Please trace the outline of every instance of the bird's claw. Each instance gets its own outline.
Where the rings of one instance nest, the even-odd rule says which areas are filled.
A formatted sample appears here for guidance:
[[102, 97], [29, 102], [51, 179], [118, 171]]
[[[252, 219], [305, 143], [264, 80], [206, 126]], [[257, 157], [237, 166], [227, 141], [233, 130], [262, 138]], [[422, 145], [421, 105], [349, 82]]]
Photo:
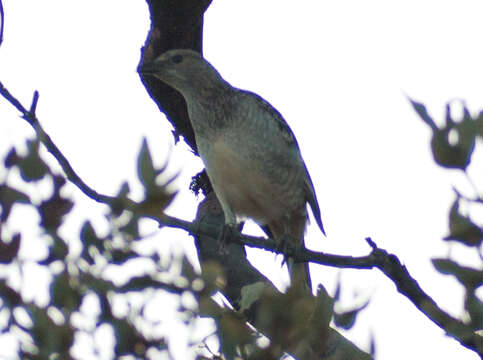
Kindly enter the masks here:
[[291, 239], [290, 235], [284, 234], [286, 235], [281, 236], [278, 240], [277, 250], [282, 253], [283, 257], [282, 263], [282, 267], [287, 261], [287, 259], [288, 257], [286, 253], [288, 252], [288, 244], [292, 243], [292, 239]]

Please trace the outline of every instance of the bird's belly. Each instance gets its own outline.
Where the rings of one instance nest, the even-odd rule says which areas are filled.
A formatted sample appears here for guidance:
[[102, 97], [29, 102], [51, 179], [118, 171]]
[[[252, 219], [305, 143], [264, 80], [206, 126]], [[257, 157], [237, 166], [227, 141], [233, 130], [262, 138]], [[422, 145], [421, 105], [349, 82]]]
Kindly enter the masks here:
[[[214, 190], [224, 209], [228, 208], [239, 218], [250, 218], [261, 224], [266, 224], [277, 219], [281, 219], [296, 208], [304, 205], [303, 188], [302, 184], [281, 184], [273, 181], [257, 166], [249, 158], [241, 156], [230, 148], [223, 140], [218, 140], [209, 145], [209, 151], [203, 151], [203, 146], [200, 147], [200, 152], [206, 167], [208, 175], [212, 183]], [[287, 193], [287, 188], [296, 189], [294, 194]], [[299, 176], [295, 176], [296, 181]]]

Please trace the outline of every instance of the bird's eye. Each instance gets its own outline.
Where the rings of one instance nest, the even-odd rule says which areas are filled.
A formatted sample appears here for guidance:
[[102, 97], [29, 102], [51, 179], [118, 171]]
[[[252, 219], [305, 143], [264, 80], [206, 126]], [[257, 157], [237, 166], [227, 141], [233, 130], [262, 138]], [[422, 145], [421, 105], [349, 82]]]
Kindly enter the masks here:
[[178, 54], [176, 55], [174, 55], [171, 59], [173, 63], [178, 64], [182, 62], [183, 60], [183, 56]]

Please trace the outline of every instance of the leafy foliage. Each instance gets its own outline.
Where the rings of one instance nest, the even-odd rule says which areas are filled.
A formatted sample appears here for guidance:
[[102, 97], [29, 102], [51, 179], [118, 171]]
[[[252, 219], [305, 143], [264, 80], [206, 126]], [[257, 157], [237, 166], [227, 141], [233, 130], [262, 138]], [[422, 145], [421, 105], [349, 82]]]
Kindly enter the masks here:
[[[451, 103], [446, 104], [446, 111], [445, 126], [441, 128], [437, 127], [434, 120], [429, 115], [424, 105], [414, 101], [409, 100], [420, 117], [433, 130], [431, 145], [435, 162], [444, 167], [458, 169], [466, 173], [468, 179], [467, 171], [471, 161], [477, 139], [481, 140], [483, 136], [483, 111], [474, 117], [463, 102], [463, 116], [458, 122], [451, 117]], [[449, 233], [444, 240], [458, 243], [473, 248], [481, 260], [480, 251], [483, 239], [483, 231], [482, 224], [475, 221], [466, 213], [462, 212], [462, 204], [468, 209], [481, 207], [483, 203], [482, 194], [477, 191], [476, 187], [472, 186], [475, 193], [471, 196], [463, 196], [459, 190], [455, 190], [457, 196], [449, 211]], [[483, 326], [483, 304], [476, 294], [478, 288], [483, 285], [483, 273], [480, 269], [462, 265], [448, 257], [444, 259], [432, 259], [433, 265], [441, 274], [453, 276], [465, 289], [465, 308], [468, 318], [464, 321], [471, 326], [474, 331], [481, 330]], [[452, 142], [450, 138], [452, 134], [454, 138]]]
[[[28, 154], [20, 158], [14, 148], [9, 152], [4, 161], [6, 174], [18, 172], [25, 184], [17, 183], [15, 187], [5, 180], [0, 185], [0, 263], [13, 265], [18, 260], [21, 267], [29, 262], [18, 257], [22, 237], [20, 233], [9, 234], [11, 215], [19, 205], [34, 208], [39, 213], [38, 240], [50, 244], [46, 257], [35, 262], [51, 272], [52, 278], [49, 287], [50, 298], [45, 306], [36, 305], [36, 300], [27, 301], [24, 294], [12, 282], [7, 272], [0, 273], [0, 309], [5, 310], [1, 313], [8, 318], [2, 332], [12, 334], [17, 338], [18, 346], [17, 357], [24, 359], [45, 359], [53, 357], [65, 359], [79, 358], [72, 351], [75, 340], [80, 334], [94, 336], [100, 327], [107, 325], [112, 329], [116, 339], [114, 350], [116, 357], [129, 354], [137, 358], [147, 358], [150, 350], [155, 348], [157, 352], [167, 348], [164, 336], [154, 336], [136, 324], [140, 318], [145, 318], [141, 312], [118, 315], [113, 307], [113, 299], [117, 296], [127, 296], [137, 293], [143, 297], [143, 308], [152, 300], [143, 294], [148, 290], [156, 292], [168, 292], [180, 295], [189, 290], [191, 281], [184, 287], [175, 286], [172, 282], [159, 281], [157, 274], [167, 272], [174, 260], [163, 269], [158, 263], [156, 271], [140, 276], [133, 276], [121, 285], [103, 275], [110, 266], [124, 266], [133, 258], [159, 263], [159, 255], [141, 256], [134, 248], [132, 238], [139, 238], [138, 223], [140, 216], [122, 209], [130, 188], [125, 184], [109, 210], [110, 229], [107, 235], [99, 236], [90, 221], [85, 221], [80, 230], [79, 237], [82, 243], [82, 249], [79, 255], [72, 253], [71, 240], [59, 235], [59, 230], [73, 208], [73, 201], [63, 196], [61, 191], [66, 182], [64, 177], [53, 173], [38, 153], [39, 140], [28, 140], [27, 144]], [[144, 202], [157, 203], [162, 212], [174, 196], [162, 185], [157, 185], [154, 167], [145, 142], [140, 157], [140, 177], [148, 195]], [[100, 313], [95, 320], [95, 325], [87, 330], [76, 324], [75, 318], [82, 313], [82, 307], [87, 298], [93, 296], [98, 300]], [[52, 184], [52, 194], [44, 200], [36, 201], [26, 192], [17, 188], [28, 188], [27, 183], [36, 183], [48, 179]], [[193, 313], [184, 311], [188, 322], [193, 320]], [[129, 219], [122, 225], [116, 226], [121, 216]], [[15, 316], [21, 309], [27, 320]], [[191, 280], [196, 278], [193, 270]], [[154, 199], [148, 197], [155, 193]], [[95, 353], [99, 349], [90, 349]]]

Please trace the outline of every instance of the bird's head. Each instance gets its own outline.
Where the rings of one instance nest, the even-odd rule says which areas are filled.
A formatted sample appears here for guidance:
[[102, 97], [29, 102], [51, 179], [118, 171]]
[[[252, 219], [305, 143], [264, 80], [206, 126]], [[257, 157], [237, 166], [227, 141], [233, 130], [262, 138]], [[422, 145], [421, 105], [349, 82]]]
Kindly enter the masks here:
[[188, 49], [176, 49], [167, 51], [154, 60], [153, 62], [142, 64], [138, 70], [140, 74], [153, 76], [168, 84], [186, 96], [207, 87], [216, 86], [220, 83], [224, 83], [224, 81], [217, 72], [198, 52]]

